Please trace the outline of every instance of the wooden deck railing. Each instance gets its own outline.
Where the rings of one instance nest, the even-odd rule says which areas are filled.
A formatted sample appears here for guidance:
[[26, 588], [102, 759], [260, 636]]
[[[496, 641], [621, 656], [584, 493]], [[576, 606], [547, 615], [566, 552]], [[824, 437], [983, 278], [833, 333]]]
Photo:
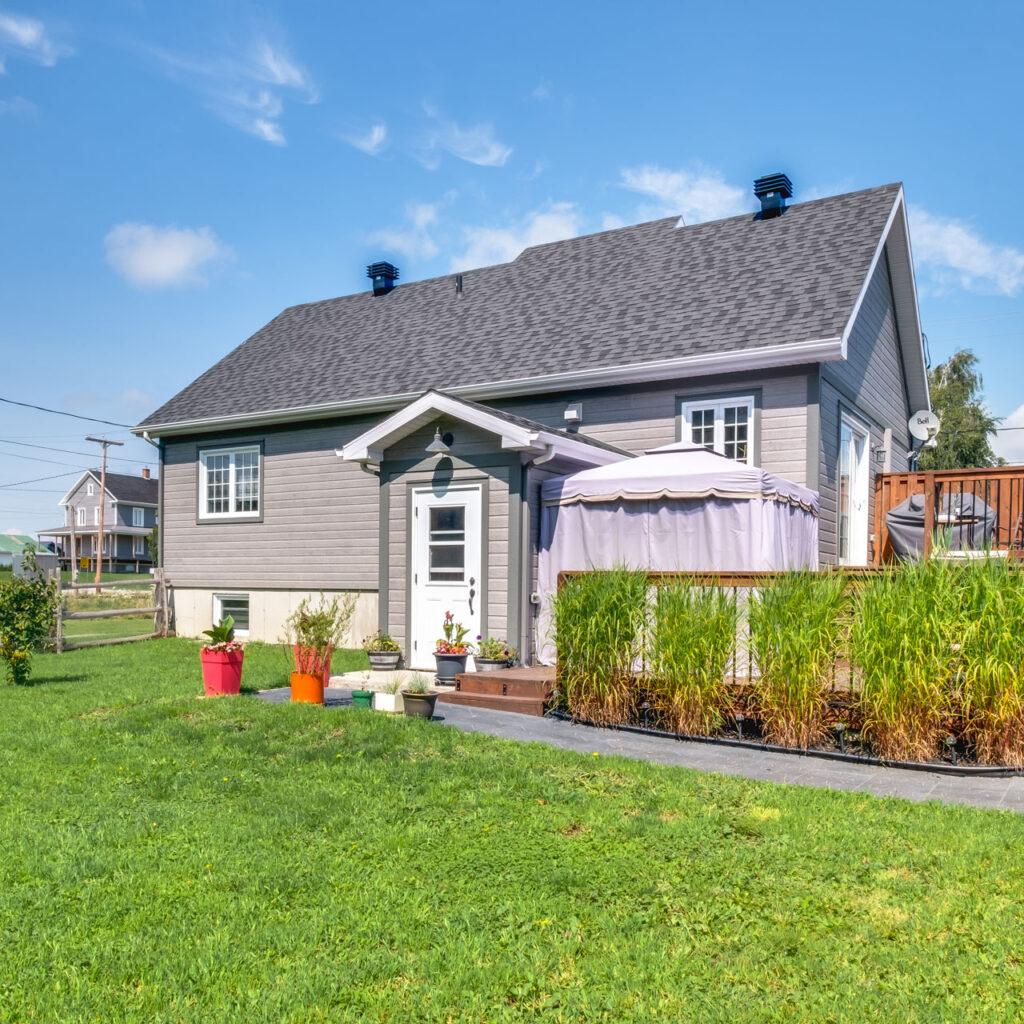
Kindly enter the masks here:
[[873, 564], [881, 565], [894, 560], [895, 556], [886, 523], [886, 514], [914, 494], [924, 496], [924, 558], [930, 557], [936, 532], [954, 523], [948, 510], [950, 505], [958, 509], [966, 496], [971, 496], [985, 503], [995, 513], [995, 522], [990, 542], [990, 548], [1020, 558], [1022, 554], [1024, 503], [1024, 465], [980, 469], [964, 469], [901, 473], [878, 474], [875, 479], [875, 538], [873, 546]]

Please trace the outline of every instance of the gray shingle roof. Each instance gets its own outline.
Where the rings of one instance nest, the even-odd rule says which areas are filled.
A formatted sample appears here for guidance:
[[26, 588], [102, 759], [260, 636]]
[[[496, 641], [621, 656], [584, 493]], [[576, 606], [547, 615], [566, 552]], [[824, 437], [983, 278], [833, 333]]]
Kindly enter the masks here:
[[464, 293], [456, 295], [454, 275], [403, 284], [385, 297], [364, 293], [288, 308], [145, 420], [140, 426], [217, 418], [514, 379], [836, 337], [847, 322], [900, 187], [894, 184], [791, 206], [782, 217], [766, 220], [747, 215], [680, 228], [676, 217], [529, 248], [510, 263], [464, 272]]
[[[147, 479], [139, 475], [115, 473], [108, 470], [106, 476], [106, 487], [116, 501], [123, 503], [158, 504], [159, 483], [156, 478]], [[98, 482], [101, 478], [100, 467], [87, 471], [92, 474]]]

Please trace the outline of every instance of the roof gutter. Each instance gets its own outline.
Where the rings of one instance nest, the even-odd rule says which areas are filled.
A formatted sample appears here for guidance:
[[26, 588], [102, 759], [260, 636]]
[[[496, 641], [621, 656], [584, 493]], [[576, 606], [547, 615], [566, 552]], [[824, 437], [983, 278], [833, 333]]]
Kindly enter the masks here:
[[[843, 342], [841, 336], [727, 352], [719, 352], [647, 362], [464, 385], [444, 386], [445, 393], [472, 399], [491, 399], [548, 393], [580, 388], [592, 388], [648, 382], [838, 360], [843, 359]], [[240, 430], [326, 418], [393, 411], [418, 398], [423, 392], [415, 391], [354, 400], [240, 414], [232, 416], [174, 421], [131, 428], [136, 435], [149, 434], [160, 437], [230, 430]]]

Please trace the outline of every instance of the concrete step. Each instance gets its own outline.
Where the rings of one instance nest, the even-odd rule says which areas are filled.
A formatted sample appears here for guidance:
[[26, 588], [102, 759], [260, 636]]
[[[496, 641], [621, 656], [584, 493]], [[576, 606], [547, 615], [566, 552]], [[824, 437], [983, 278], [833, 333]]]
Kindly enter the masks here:
[[468, 692], [450, 689], [438, 694], [438, 703], [452, 704], [513, 712], [542, 718], [545, 710], [545, 696], [512, 696], [506, 695]]

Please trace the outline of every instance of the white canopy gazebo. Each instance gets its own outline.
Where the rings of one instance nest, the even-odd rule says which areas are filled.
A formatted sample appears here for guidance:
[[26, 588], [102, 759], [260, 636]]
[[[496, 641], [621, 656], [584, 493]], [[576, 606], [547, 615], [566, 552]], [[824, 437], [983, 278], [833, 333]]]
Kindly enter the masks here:
[[543, 485], [538, 576], [541, 605], [537, 646], [544, 664], [554, 663], [554, 648], [548, 635], [551, 603], [559, 572], [627, 566], [640, 569], [687, 572], [760, 571], [818, 567], [818, 494], [759, 467], [740, 464], [708, 450], [678, 443], [651, 450], [645, 455], [546, 481]]

